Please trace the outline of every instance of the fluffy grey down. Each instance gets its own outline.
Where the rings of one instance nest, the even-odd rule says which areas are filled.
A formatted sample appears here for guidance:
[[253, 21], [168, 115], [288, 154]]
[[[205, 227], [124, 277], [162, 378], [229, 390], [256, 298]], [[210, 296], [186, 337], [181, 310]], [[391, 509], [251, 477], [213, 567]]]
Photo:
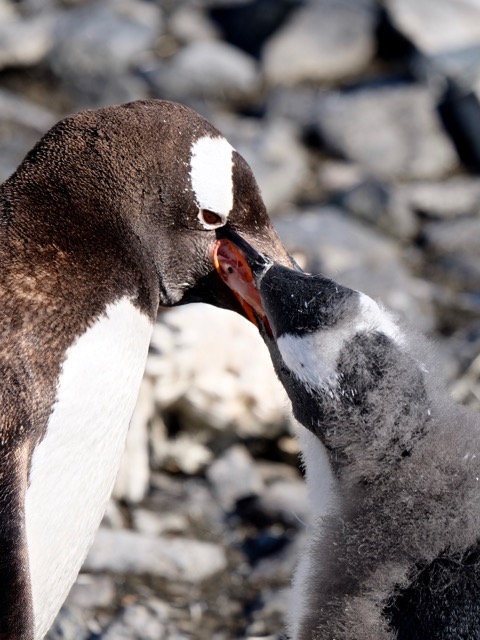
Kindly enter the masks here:
[[428, 341], [403, 329], [395, 335], [389, 315], [364, 296], [320, 276], [309, 276], [274, 264], [257, 283], [275, 339], [266, 338], [279, 377], [288, 392], [296, 418], [324, 443], [338, 484], [338, 502], [330, 514], [318, 521], [308, 549], [308, 569], [302, 589], [304, 595], [301, 610], [296, 611], [296, 640], [472, 640], [480, 638], [480, 575], [478, 545], [480, 529], [480, 416], [473, 411], [453, 403], [442, 384], [442, 373]]

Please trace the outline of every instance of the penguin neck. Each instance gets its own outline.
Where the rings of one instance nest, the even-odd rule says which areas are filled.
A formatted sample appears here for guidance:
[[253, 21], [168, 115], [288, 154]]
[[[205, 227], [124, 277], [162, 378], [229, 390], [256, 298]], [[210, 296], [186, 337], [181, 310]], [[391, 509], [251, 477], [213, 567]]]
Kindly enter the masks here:
[[413, 455], [416, 448], [429, 432], [432, 411], [422, 369], [410, 354], [400, 349], [381, 333], [371, 336], [357, 336], [339, 361], [337, 379], [321, 395], [316, 423], [311, 426], [327, 448], [336, 477], [351, 479], [362, 484], [373, 482], [388, 473]]
[[[296, 419], [316, 436], [326, 448], [333, 472], [337, 479], [358, 485], [374, 481], [411, 456], [419, 443], [431, 431], [430, 422], [434, 413], [422, 368], [412, 355], [397, 346], [382, 333], [372, 335], [357, 335], [335, 360], [334, 374], [326, 376], [322, 388], [314, 387], [290, 372], [274, 341], [267, 341], [278, 376], [284, 385], [291, 400]], [[326, 355], [319, 344], [312, 344], [308, 350], [305, 343], [303, 353], [312, 353], [318, 369], [319, 354]], [[324, 372], [329, 373], [326, 360]], [[292, 343], [292, 349], [296, 352], [296, 345]]]

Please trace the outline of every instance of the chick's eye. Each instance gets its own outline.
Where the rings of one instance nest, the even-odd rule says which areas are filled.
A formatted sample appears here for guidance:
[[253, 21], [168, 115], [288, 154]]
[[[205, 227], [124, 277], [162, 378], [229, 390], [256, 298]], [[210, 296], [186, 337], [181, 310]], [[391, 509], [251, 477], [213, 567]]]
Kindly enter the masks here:
[[212, 211], [205, 209], [201, 209], [199, 212], [199, 217], [201, 221], [210, 226], [218, 226], [223, 224], [224, 222], [220, 215]]

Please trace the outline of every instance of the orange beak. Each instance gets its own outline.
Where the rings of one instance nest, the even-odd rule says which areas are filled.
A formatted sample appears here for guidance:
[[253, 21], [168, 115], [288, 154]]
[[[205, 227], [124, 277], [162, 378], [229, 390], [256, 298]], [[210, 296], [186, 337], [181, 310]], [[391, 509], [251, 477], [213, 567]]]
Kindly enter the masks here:
[[247, 318], [259, 329], [259, 318], [271, 336], [271, 331], [252, 272], [245, 257], [239, 248], [234, 245], [229, 239], [219, 239], [215, 244], [213, 248], [213, 260], [215, 268], [222, 280], [233, 292], [240, 304]]

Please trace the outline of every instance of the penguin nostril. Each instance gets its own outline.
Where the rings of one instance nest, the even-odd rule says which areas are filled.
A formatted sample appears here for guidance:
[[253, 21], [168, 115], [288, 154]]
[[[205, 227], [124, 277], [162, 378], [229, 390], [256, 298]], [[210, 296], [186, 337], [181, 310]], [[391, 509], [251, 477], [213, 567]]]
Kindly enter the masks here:
[[225, 223], [223, 219], [222, 216], [210, 210], [206, 209], [200, 209], [199, 216], [200, 220], [210, 227], [215, 226], [219, 226]]

